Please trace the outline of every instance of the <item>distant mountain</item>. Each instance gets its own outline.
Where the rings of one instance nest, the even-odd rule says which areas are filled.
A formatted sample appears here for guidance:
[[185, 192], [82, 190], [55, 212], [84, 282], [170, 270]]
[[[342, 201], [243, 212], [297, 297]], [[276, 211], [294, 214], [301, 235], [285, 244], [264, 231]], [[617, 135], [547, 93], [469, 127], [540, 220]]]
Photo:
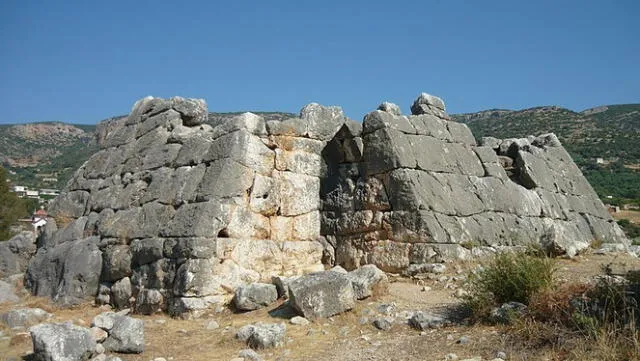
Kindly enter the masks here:
[[622, 198], [640, 199], [640, 104], [627, 104], [601, 106], [580, 112], [576, 112], [556, 106], [539, 107], [516, 111], [499, 109], [489, 110], [472, 113], [451, 115], [454, 120], [468, 124], [477, 139], [486, 136], [501, 138], [523, 137], [551, 132], [555, 133], [580, 167], [601, 197], [612, 196]]
[[63, 186], [76, 169], [99, 148], [94, 135], [95, 125], [78, 125], [55, 122], [14, 125], [0, 125], [0, 163], [10, 171], [9, 178], [17, 184], [35, 187], [59, 188]]

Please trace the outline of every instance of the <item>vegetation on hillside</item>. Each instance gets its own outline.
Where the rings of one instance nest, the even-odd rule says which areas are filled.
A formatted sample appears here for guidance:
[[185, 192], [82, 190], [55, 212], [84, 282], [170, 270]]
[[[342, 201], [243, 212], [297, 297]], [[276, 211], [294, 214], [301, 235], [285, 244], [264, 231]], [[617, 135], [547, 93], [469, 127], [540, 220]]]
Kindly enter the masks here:
[[9, 184], [6, 177], [6, 170], [2, 167], [0, 167], [0, 241], [4, 241], [7, 240], [13, 236], [11, 229], [18, 219], [29, 215], [29, 204], [27, 201], [20, 198], [14, 193], [10, 191]]
[[513, 311], [500, 322], [505, 322], [509, 341], [516, 345], [528, 347], [533, 352], [540, 348], [551, 348], [565, 359], [621, 360], [637, 360], [640, 356], [640, 335], [638, 328], [640, 317], [640, 271], [630, 271], [620, 274], [613, 274], [611, 268], [604, 267], [604, 274], [592, 282], [561, 281], [554, 278], [554, 262], [539, 253], [534, 254], [520, 253], [513, 254], [504, 253], [495, 255], [480, 271], [469, 275], [467, 285], [469, 292], [464, 301], [476, 320], [496, 322], [490, 316], [494, 308], [504, 303], [517, 302], [525, 304], [527, 308], [518, 312]]
[[452, 115], [454, 119], [468, 124], [475, 136], [479, 139], [485, 136], [501, 138], [515, 138], [552, 132], [556, 134], [601, 198], [610, 197], [622, 199], [627, 203], [640, 199], [640, 134], [640, 104], [606, 106], [596, 111], [587, 111], [579, 113], [559, 107], [541, 107], [517, 111], [496, 110], [469, 114]]

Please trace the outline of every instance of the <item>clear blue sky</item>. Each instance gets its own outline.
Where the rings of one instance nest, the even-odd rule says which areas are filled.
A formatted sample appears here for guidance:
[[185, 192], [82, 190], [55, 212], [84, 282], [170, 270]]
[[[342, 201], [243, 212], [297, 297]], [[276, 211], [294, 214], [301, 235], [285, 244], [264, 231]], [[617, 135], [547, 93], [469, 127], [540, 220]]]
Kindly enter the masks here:
[[65, 122], [94, 123], [109, 116], [127, 113], [136, 99], [149, 95], [164, 97], [179, 96], [206, 98], [210, 111], [275, 110], [296, 112], [304, 105], [313, 101], [328, 105], [340, 105], [350, 117], [358, 120], [384, 100], [398, 103], [406, 114], [412, 101], [422, 90], [443, 97], [451, 114], [493, 108], [517, 109], [541, 105], [558, 105], [577, 110], [603, 104], [640, 103], [640, 1], [376, 1], [164, 1], [31, 1], [3, 0], [0, 7], [0, 123], [60, 120]]

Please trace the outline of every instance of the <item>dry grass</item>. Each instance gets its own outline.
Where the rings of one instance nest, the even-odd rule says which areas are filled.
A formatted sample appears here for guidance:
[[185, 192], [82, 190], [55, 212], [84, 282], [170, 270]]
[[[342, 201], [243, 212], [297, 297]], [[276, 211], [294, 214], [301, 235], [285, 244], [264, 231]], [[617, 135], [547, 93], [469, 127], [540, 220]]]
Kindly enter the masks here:
[[640, 224], [640, 211], [628, 210], [622, 210], [618, 212], [616, 212], [611, 214], [614, 219], [619, 220], [623, 219], [627, 219], [631, 222], [636, 224]]
[[[389, 285], [374, 291], [373, 297], [356, 303], [356, 309], [329, 319], [313, 322], [307, 326], [289, 325], [286, 312], [280, 303], [266, 309], [244, 313], [209, 314], [198, 320], [173, 319], [165, 315], [135, 316], [145, 322], [145, 352], [139, 355], [118, 355], [125, 361], [147, 361], [157, 357], [173, 357], [174, 361], [229, 360], [236, 357], [246, 345], [235, 339], [235, 332], [244, 325], [257, 322], [285, 322], [287, 326], [287, 341], [284, 347], [258, 352], [267, 360], [275, 360], [280, 357], [289, 361], [302, 360], [397, 360], [443, 360], [447, 353], [456, 353], [460, 359], [482, 356], [486, 361], [493, 359], [498, 351], [507, 352], [509, 360], [595, 360], [621, 356], [610, 350], [622, 341], [613, 334], [605, 335], [597, 339], [588, 339], [578, 333], [557, 327], [549, 323], [528, 321], [523, 327], [480, 325], [451, 327], [428, 331], [423, 334], [403, 324], [394, 324], [389, 332], [378, 331], [371, 324], [372, 316], [368, 316], [370, 322], [361, 325], [360, 320], [382, 303], [395, 303], [398, 310], [437, 310], [456, 305], [459, 301], [453, 295], [455, 291], [433, 280], [424, 280], [419, 286], [415, 280], [404, 278], [391, 278]], [[585, 282], [594, 275], [601, 274], [603, 265], [609, 264], [617, 273], [632, 268], [640, 268], [640, 260], [628, 256], [588, 255], [572, 260], [557, 260], [558, 275], [566, 284]], [[19, 307], [39, 307], [55, 314], [54, 322], [73, 321], [78, 325], [89, 326], [93, 317], [107, 309], [87, 304], [69, 309], [60, 309], [43, 298], [28, 297], [18, 305], [0, 305], [0, 312]], [[22, 356], [31, 350], [31, 344], [12, 330], [9, 335], [15, 338], [12, 345], [9, 341], [0, 341], [0, 360], [13, 356]], [[559, 310], [569, 295], [581, 291], [567, 288], [564, 295], [548, 295], [543, 299], [532, 298], [532, 304], [539, 303], [540, 310]], [[447, 264], [447, 276], [457, 275], [456, 269], [463, 270], [473, 269], [477, 263], [466, 261]], [[221, 325], [217, 330], [206, 330], [206, 324], [212, 318]], [[467, 345], [457, 343], [461, 336], [467, 336], [470, 341]], [[431, 287], [432, 291], [422, 292], [422, 285]]]

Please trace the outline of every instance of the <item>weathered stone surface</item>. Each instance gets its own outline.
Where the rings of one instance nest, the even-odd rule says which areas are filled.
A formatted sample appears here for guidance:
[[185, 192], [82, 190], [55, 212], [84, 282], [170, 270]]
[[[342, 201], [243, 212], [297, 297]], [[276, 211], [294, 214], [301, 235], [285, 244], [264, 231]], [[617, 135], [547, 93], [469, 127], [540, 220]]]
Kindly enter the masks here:
[[337, 272], [320, 272], [302, 276], [289, 284], [289, 293], [290, 303], [301, 315], [310, 320], [329, 317], [349, 310], [354, 307], [355, 303], [354, 299], [355, 297], [351, 280], [348, 276]]
[[125, 277], [131, 276], [132, 272], [131, 267], [131, 253], [128, 245], [113, 245], [105, 248], [102, 253], [102, 270], [101, 277], [104, 281], [113, 282], [121, 279]]
[[245, 285], [238, 287], [235, 291], [234, 303], [236, 308], [243, 311], [250, 311], [265, 307], [275, 302], [278, 297], [276, 286], [271, 284], [257, 283], [252, 283], [254, 284]]
[[102, 266], [102, 256], [97, 244], [97, 236], [64, 243], [49, 250], [41, 249], [34, 257], [29, 265], [25, 278], [26, 286], [30, 288], [35, 295], [39, 296], [50, 297], [55, 301], [64, 305], [75, 304], [87, 298], [94, 297], [98, 290], [99, 283]]
[[0, 281], [0, 304], [5, 303], [11, 303], [18, 302], [20, 298], [16, 295], [14, 286], [8, 283], [1, 280]]
[[51, 361], [89, 360], [96, 348], [96, 344], [89, 332], [89, 330], [69, 323], [58, 323], [42, 324], [34, 326], [29, 329], [33, 343], [34, 355], [36, 360]]
[[132, 286], [131, 281], [129, 277], [125, 277], [115, 282], [111, 287], [111, 292], [113, 300], [114, 305], [119, 309], [128, 308], [130, 305], [130, 300], [132, 296]]
[[135, 305], [135, 309], [136, 313], [150, 315], [157, 312], [161, 311], [164, 307], [164, 298], [160, 291], [155, 289], [143, 289], [137, 294]]
[[284, 323], [276, 324], [257, 323], [255, 324], [245, 326], [238, 330], [236, 336], [239, 340], [244, 341], [253, 349], [261, 349], [282, 346], [284, 343], [286, 332], [286, 326]]
[[348, 273], [349, 278], [352, 283], [355, 298], [359, 300], [366, 298], [372, 295], [372, 288], [382, 282], [386, 282], [387, 278], [386, 274], [374, 265], [365, 265]]
[[30, 259], [36, 251], [36, 238], [34, 232], [21, 232], [10, 239], [0, 243], [0, 277], [6, 277], [15, 274], [23, 273], [26, 269]]
[[[127, 316], [111, 313], [106, 316], [112, 320], [113, 326], [105, 330], [109, 333], [109, 337], [102, 343], [106, 351], [125, 353], [142, 353], [145, 347], [144, 342], [144, 324], [142, 320], [135, 319]], [[104, 329], [104, 328], [97, 324], [95, 325]]]
[[[130, 115], [102, 132], [106, 145], [80, 168], [49, 210], [52, 217], [36, 243], [38, 250], [28, 266], [26, 285], [36, 294], [64, 300], [94, 297], [98, 303], [108, 302], [118, 307], [129, 307], [133, 295], [148, 314], [162, 308], [180, 317], [196, 317], [209, 307], [220, 308], [240, 285], [314, 272], [339, 263], [351, 271], [369, 263], [386, 272], [423, 272], [425, 265], [469, 257], [537, 242], [555, 253], [573, 256], [597, 240], [623, 250], [630, 244], [554, 134], [501, 140], [485, 138], [479, 147], [467, 126], [449, 120], [442, 99], [422, 93], [411, 107], [414, 115], [402, 116], [398, 107], [387, 102], [366, 116], [363, 123], [347, 119], [340, 108], [309, 104], [302, 109], [299, 118], [282, 119], [278, 116], [244, 113], [230, 119], [208, 112], [203, 100], [145, 98], [136, 103]], [[358, 299], [369, 294], [369, 274], [355, 287]], [[349, 290], [334, 288], [335, 311], [350, 307], [335, 294]], [[0, 248], [0, 272], [7, 267], [5, 243]], [[94, 235], [90, 245], [78, 246]]]
[[22, 308], [20, 309], [14, 309], [6, 312], [0, 315], [0, 321], [8, 327], [10, 328], [19, 327], [29, 327], [45, 321], [53, 317], [53, 315], [39, 308]]

